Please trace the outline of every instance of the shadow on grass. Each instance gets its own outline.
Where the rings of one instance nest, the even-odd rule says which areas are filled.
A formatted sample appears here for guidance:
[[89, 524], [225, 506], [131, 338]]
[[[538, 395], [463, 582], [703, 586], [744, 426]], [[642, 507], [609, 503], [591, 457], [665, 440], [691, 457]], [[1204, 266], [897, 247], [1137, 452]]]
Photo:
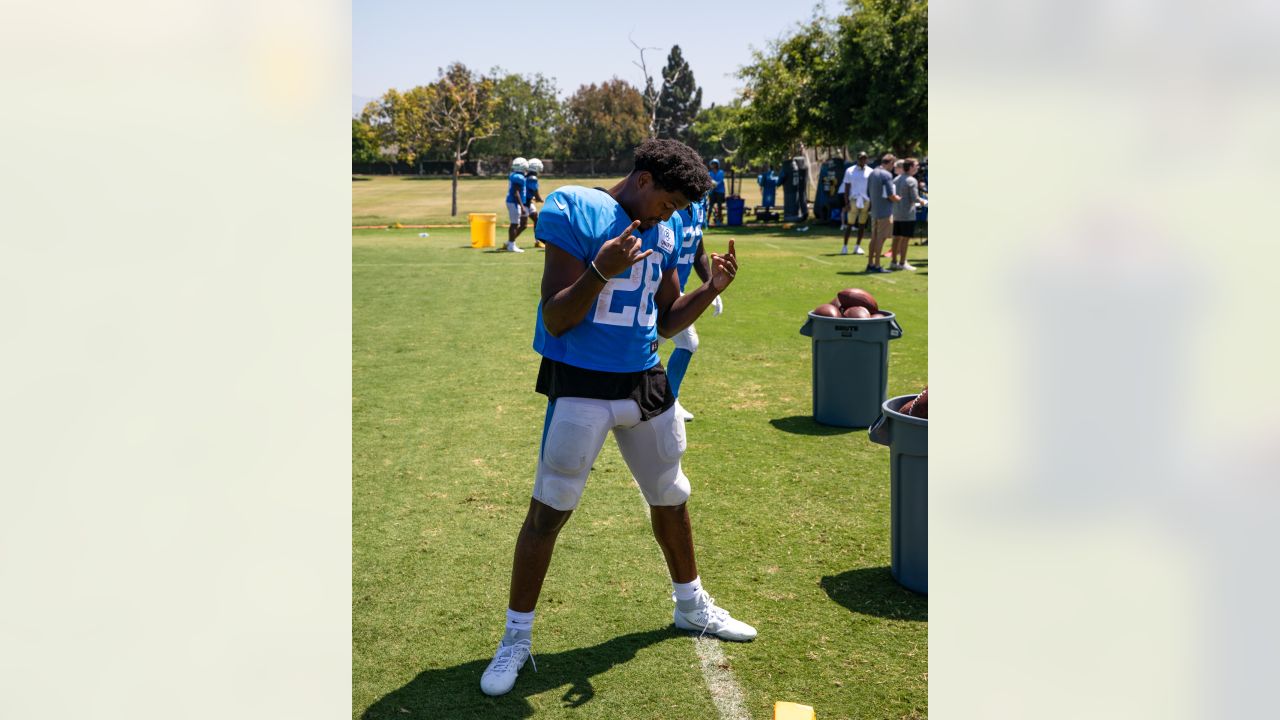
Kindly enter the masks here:
[[853, 612], [896, 620], [927, 621], [927, 596], [908, 590], [895, 581], [889, 567], [853, 569], [835, 576], [824, 576], [819, 583], [831, 599]]
[[373, 178], [362, 176], [352, 176], [352, 182], [361, 181], [369, 181]]
[[779, 430], [794, 434], [821, 436], [839, 435], [857, 432], [865, 432], [865, 429], [828, 426], [818, 423], [810, 416], [790, 416], [788, 417], [771, 419], [769, 423]]
[[531, 661], [524, 666], [512, 692], [499, 697], [488, 697], [479, 688], [480, 678], [489, 661], [488, 657], [448, 668], [425, 670], [404, 686], [384, 696], [363, 712], [361, 720], [377, 720], [527, 718], [534, 714], [534, 708], [526, 698], [568, 685], [561, 699], [564, 708], [576, 708], [590, 701], [596, 695], [590, 679], [632, 659], [639, 650], [680, 636], [673, 628], [666, 627], [616, 637], [598, 645], [552, 654], [538, 655], [535, 650], [536, 672]]

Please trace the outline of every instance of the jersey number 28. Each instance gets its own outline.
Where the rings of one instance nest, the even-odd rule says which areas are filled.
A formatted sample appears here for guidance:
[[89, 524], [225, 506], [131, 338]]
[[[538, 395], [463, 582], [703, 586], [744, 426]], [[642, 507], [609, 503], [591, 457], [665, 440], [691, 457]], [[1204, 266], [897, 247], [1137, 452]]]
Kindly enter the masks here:
[[[656, 324], [656, 305], [654, 298], [661, 279], [661, 259], [656, 254], [648, 256], [644, 262], [632, 265], [630, 274], [626, 277], [610, 279], [598, 296], [594, 318], [594, 323], [618, 326], [630, 326], [651, 327]], [[643, 290], [638, 295], [639, 300], [638, 305], [625, 304], [618, 310], [613, 309], [614, 293], [631, 293], [643, 286]]]

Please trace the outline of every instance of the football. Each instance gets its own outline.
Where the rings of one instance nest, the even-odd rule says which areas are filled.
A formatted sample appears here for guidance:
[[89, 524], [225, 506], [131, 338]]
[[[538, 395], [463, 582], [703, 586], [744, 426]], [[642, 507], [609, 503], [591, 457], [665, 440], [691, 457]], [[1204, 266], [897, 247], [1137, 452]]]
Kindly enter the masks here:
[[903, 412], [912, 416], [924, 419], [928, 419], [928, 390], [927, 385], [916, 398], [908, 404], [909, 408], [907, 410], [905, 405]]
[[834, 305], [829, 303], [820, 305], [813, 310], [812, 314], [825, 317], [837, 318], [841, 316], [839, 309]]
[[837, 296], [837, 300], [840, 307], [845, 310], [855, 306], [865, 308], [870, 313], [874, 313], [878, 311], [878, 305], [874, 297], [869, 293], [861, 289], [853, 288], [849, 288], [840, 291]]
[[849, 319], [866, 319], [871, 317], [871, 313], [864, 307], [854, 305], [843, 310], [842, 317]]

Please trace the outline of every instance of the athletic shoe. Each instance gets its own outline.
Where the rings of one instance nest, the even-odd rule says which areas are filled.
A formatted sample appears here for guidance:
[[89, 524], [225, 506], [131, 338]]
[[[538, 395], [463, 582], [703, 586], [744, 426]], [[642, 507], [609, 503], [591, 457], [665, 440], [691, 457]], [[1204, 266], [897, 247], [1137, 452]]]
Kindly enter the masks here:
[[518, 253], [522, 253], [525, 251], [520, 248], [513, 242], [509, 244], [508, 249], [511, 252]]
[[895, 264], [891, 264], [889, 268], [892, 271], [899, 271], [903, 269], [902, 265]]
[[891, 271], [881, 266], [877, 266], [870, 269], [869, 272], [876, 273], [888, 273]]
[[712, 634], [722, 639], [743, 642], [754, 639], [757, 635], [756, 629], [731, 617], [727, 611], [717, 606], [714, 600], [704, 591], [700, 590], [697, 599], [699, 603], [697, 608], [688, 612], [682, 612], [677, 605], [673, 615], [674, 624], [678, 629], [697, 632], [701, 635]]
[[854, 253], [856, 255], [861, 255], [865, 254], [863, 249], [859, 246], [855, 246]]
[[[500, 643], [494, 657], [484, 672], [480, 683], [482, 691], [488, 696], [497, 696], [505, 694], [513, 688], [519, 672], [526, 660], [532, 660], [530, 640], [524, 639], [509, 645]], [[536, 672], [536, 661], [532, 663]]]
[[694, 421], [694, 415], [686, 410], [677, 399], [674, 406], [675, 411], [678, 418], [685, 422]]
[[536, 248], [545, 248], [545, 243], [539, 240], [536, 240], [534, 244], [535, 249]]
[[847, 255], [848, 253], [848, 249], [846, 244], [844, 247], [843, 245], [840, 254], [843, 255]]
[[900, 269], [908, 271], [916, 271], [916, 267], [909, 264], [909, 263], [905, 263], [899, 267]]

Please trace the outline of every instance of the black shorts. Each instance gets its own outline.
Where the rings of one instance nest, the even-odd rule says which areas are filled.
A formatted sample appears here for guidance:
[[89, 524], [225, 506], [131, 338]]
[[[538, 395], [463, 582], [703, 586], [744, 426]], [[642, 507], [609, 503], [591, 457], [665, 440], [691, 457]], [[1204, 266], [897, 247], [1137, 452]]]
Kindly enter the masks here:
[[914, 237], [916, 221], [901, 221], [893, 220], [893, 236]]
[[725, 200], [725, 196], [724, 192], [712, 191], [710, 198], [710, 202], [713, 204], [723, 204]]

